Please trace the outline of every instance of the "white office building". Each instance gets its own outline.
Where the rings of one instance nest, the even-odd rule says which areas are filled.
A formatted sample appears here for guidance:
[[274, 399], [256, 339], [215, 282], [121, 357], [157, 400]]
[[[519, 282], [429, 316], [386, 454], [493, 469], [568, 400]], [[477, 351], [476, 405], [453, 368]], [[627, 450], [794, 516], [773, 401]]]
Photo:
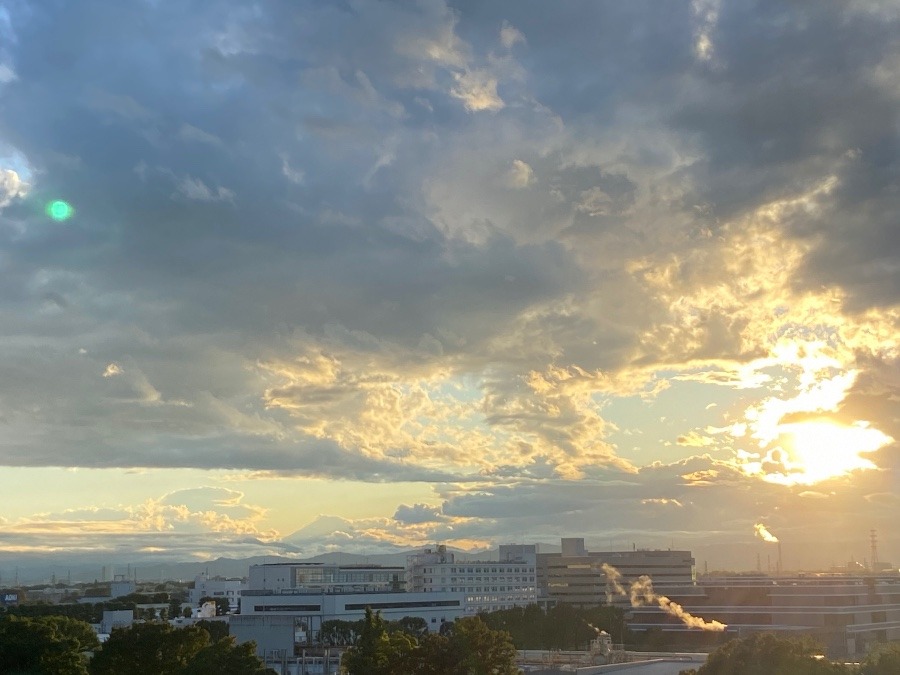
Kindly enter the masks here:
[[368, 607], [377, 612], [388, 622], [407, 617], [417, 617], [424, 620], [430, 631], [439, 631], [441, 624], [454, 621], [465, 615], [466, 595], [461, 592], [404, 592], [404, 567], [346, 566], [305, 563], [280, 563], [251, 566], [247, 589], [241, 594], [241, 614], [230, 617], [230, 630], [239, 642], [256, 640], [258, 654], [262, 656], [272, 652], [295, 655], [303, 649], [320, 643], [320, 631], [323, 623], [330, 620], [357, 621], [363, 618]]
[[234, 612], [238, 609], [241, 593], [249, 587], [243, 579], [227, 579], [223, 577], [208, 577], [206, 573], [195, 576], [194, 588], [190, 589], [189, 600], [193, 607], [199, 607], [202, 598], [225, 598], [228, 602], [230, 611]]
[[406, 573], [406, 586], [409, 591], [429, 593], [463, 593], [465, 597], [465, 610], [468, 615], [494, 611], [535, 603], [537, 599], [536, 570], [536, 545], [500, 545], [498, 561], [456, 561], [453, 553], [441, 545], [408, 557]]
[[357, 565], [342, 565], [318, 563], [288, 563], [252, 565], [249, 570], [248, 591], [270, 591], [274, 593], [291, 593], [299, 590], [306, 591], [324, 591], [328, 593], [402, 591], [405, 585], [404, 568], [399, 566]]

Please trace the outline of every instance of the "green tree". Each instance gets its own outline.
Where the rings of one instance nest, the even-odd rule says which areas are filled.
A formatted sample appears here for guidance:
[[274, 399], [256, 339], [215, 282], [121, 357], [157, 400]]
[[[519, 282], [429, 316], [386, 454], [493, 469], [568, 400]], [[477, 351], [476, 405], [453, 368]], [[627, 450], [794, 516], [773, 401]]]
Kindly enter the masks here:
[[590, 626], [588, 621], [583, 616], [584, 612], [568, 603], [559, 603], [547, 611], [544, 620], [544, 642], [546, 648], [566, 650], [584, 649], [596, 635], [596, 631]]
[[223, 621], [204, 620], [197, 621], [195, 625], [209, 633], [211, 642], [215, 643], [229, 636], [229, 629], [228, 624]]
[[201, 649], [190, 661], [180, 673], [180, 675], [263, 675], [268, 671], [255, 653], [256, 648], [253, 642], [235, 644], [234, 637], [229, 636]]
[[181, 616], [181, 600], [175, 597], [171, 597], [169, 601], [169, 607], [168, 616], [173, 618], [176, 617]]
[[145, 623], [115, 629], [91, 662], [91, 675], [118, 675], [125, 672], [131, 675], [174, 675], [181, 672], [198, 652], [210, 643], [209, 634], [202, 629], [194, 626], [177, 629], [166, 623]]
[[379, 613], [367, 608], [356, 645], [345, 652], [342, 663], [349, 675], [393, 675], [410, 672], [410, 663], [416, 643], [414, 638], [402, 632], [388, 633], [386, 623]]
[[546, 612], [535, 604], [487, 613], [478, 615], [491, 629], [509, 632], [516, 649], [584, 649], [591, 639], [595, 637], [598, 630], [604, 630], [611, 635], [614, 642], [621, 643], [625, 642], [624, 615], [622, 610], [610, 606], [578, 607], [562, 603]]
[[815, 642], [807, 638], [786, 638], [767, 633], [753, 634], [746, 638], [731, 640], [711, 653], [706, 663], [697, 670], [697, 675], [836, 675], [853, 673], [846, 665], [834, 663], [820, 657], [821, 650]]
[[893, 644], [882, 646], [872, 651], [861, 664], [860, 675], [894, 675], [900, 672], [900, 644], [894, 642]]
[[64, 617], [25, 617], [7, 616], [0, 620], [0, 663], [4, 673], [20, 673], [32, 675], [87, 675], [86, 662], [82, 653], [97, 646], [97, 640], [89, 624]]
[[389, 632], [393, 632], [400, 631], [417, 638], [422, 636], [428, 634], [429, 630], [427, 621], [421, 617], [404, 617], [396, 621], [388, 623], [387, 628]]
[[101, 651], [94, 656], [90, 669], [90, 675], [202, 675], [227, 673], [231, 675], [255, 675], [267, 672], [262, 663], [255, 655], [255, 645], [251, 642], [236, 645], [233, 637], [226, 636], [214, 642], [210, 638], [210, 633], [198, 625], [177, 629], [166, 623], [135, 624], [127, 629], [115, 629]]
[[515, 664], [516, 651], [509, 634], [503, 631], [491, 630], [480, 617], [467, 617], [454, 622], [449, 640], [449, 651], [458, 658], [457, 668], [453, 672], [462, 675], [518, 675], [519, 671]]
[[459, 672], [460, 665], [458, 655], [454, 654], [451, 648], [449, 636], [435, 634], [426, 634], [418, 639], [418, 644], [411, 657], [409, 672], [415, 675], [446, 675]]

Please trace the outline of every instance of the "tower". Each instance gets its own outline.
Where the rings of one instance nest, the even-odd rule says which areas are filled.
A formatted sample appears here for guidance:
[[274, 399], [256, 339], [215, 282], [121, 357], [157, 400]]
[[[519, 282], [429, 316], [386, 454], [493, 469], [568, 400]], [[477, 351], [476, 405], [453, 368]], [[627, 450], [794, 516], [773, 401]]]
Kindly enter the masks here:
[[873, 572], [877, 571], [879, 566], [878, 564], [877, 541], [877, 534], [875, 529], [870, 529], [870, 540], [871, 554], [870, 558], [871, 562], [871, 571]]

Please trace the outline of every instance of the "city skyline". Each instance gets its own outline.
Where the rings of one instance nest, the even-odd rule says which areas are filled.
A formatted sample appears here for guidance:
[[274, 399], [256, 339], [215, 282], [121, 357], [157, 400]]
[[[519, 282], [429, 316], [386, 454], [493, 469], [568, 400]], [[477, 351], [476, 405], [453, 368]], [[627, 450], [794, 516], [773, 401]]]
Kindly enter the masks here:
[[481, 3], [459, 0], [240, 3], [218, 0], [176, 7], [151, 1], [54, 3], [0, 0], [0, 561], [36, 557], [167, 561], [329, 552], [384, 553], [443, 543], [469, 551], [576, 536], [593, 544], [688, 549], [713, 565], [767, 552], [758, 524], [799, 557], [826, 567], [843, 551], [861, 560], [876, 529], [881, 560], [900, 560], [892, 518], [900, 503], [898, 323], [900, 316], [900, 9], [879, 0], [787, 6], [780, 2]]

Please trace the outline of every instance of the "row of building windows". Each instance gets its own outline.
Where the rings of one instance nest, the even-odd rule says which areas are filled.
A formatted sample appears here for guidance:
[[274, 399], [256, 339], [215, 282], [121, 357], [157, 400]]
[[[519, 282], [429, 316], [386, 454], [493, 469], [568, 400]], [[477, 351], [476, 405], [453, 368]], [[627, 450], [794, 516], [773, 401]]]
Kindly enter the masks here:
[[[529, 582], [534, 583], [535, 577], [504, 576], [500, 577], [483, 577], [479, 576], [471, 577], [454, 577], [449, 578], [449, 583], [455, 583], [459, 582], [463, 583], [468, 582], [494, 581], [504, 583], [524, 583]], [[434, 577], [423, 578], [423, 583], [434, 583]], [[447, 578], [442, 576], [440, 581], [447, 584]]]
[[[483, 574], [512, 573], [534, 573], [534, 568], [517, 566], [515, 567], [451, 567], [449, 569], [451, 574]], [[434, 574], [436, 569], [442, 574], [446, 574], [448, 568], [444, 567], [425, 567], [424, 572], [430, 574]]]
[[468, 595], [466, 598], [466, 604], [469, 605], [475, 604], [476, 605], [481, 605], [487, 603], [506, 603], [511, 601], [512, 599], [508, 597], [497, 595], [487, 595], [483, 594], [481, 595]]
[[[522, 595], [534, 595], [535, 591], [535, 587], [509, 587], [495, 586], [491, 587], [485, 586], [481, 587], [462, 586], [458, 587], [450, 587], [450, 592], [499, 592], [516, 593]], [[428, 591], [435, 591], [435, 588], [432, 588]]]

